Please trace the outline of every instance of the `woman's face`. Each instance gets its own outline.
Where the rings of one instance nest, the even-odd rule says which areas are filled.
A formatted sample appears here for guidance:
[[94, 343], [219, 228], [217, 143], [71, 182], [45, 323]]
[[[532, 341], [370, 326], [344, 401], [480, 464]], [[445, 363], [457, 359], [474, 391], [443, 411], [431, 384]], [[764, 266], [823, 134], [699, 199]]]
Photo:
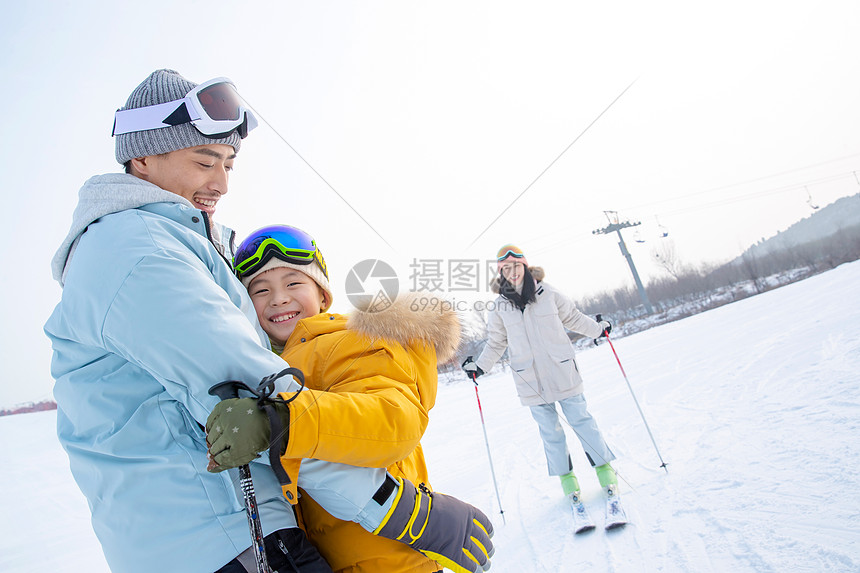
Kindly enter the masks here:
[[502, 263], [501, 269], [503, 277], [514, 286], [518, 286], [522, 283], [524, 276], [524, 267], [523, 263], [509, 258], [509, 259]]

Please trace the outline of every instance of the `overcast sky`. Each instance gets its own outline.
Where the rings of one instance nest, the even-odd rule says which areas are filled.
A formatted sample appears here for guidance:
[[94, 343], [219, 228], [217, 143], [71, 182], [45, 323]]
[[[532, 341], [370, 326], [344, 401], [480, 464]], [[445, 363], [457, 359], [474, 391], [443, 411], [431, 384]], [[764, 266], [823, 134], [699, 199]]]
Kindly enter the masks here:
[[[545, 266], [548, 280], [575, 298], [633, 282], [613, 237], [591, 235], [606, 224], [605, 209], [641, 223], [639, 245], [629, 229], [628, 242], [643, 278], [660, 275], [648, 254], [669, 239], [686, 264], [729, 260], [753, 243], [812, 213], [809, 201], [820, 206], [858, 192], [860, 164], [860, 5], [856, 2], [611, 2], [364, 2], [145, 2], [33, 2], [6, 5], [0, 24], [0, 103], [6, 128], [0, 142], [0, 188], [6, 200], [0, 234], [9, 256], [2, 286], [2, 406], [51, 397], [50, 348], [41, 328], [62, 292], [50, 277], [49, 260], [67, 231], [80, 186], [91, 175], [120, 170], [113, 158], [112, 114], [155, 68], [173, 68], [195, 82], [228, 75], [265, 122], [244, 142], [228, 194], [219, 204], [217, 218], [242, 235], [274, 221], [299, 226], [315, 236], [329, 263], [336, 298], [333, 310], [349, 312], [343, 285], [348, 270], [362, 259], [379, 258], [395, 266], [405, 291], [432, 261], [487, 260], [507, 241], [521, 245], [532, 265]], [[465, 299], [478, 295], [447, 291], [438, 295]]]

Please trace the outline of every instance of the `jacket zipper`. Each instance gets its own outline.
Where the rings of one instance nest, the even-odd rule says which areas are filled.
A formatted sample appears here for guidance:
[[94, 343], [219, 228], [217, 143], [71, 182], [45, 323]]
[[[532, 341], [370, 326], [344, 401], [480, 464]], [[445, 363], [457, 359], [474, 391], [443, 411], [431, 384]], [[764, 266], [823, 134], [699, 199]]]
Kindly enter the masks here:
[[[211, 233], [211, 226], [208, 214], [204, 211], [199, 211], [203, 217], [204, 224], [207, 238], [212, 245], [216, 247], [216, 250], [231, 270], [233, 269], [232, 262], [227, 259], [224, 254], [215, 243]], [[234, 240], [235, 233], [231, 228], [231, 235], [229, 238], [229, 242], [232, 248], [233, 239]]]

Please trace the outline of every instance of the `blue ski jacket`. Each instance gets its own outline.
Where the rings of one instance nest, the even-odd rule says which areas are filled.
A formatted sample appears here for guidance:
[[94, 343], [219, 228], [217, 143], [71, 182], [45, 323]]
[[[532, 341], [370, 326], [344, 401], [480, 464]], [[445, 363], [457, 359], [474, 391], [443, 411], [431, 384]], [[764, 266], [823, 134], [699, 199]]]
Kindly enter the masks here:
[[[71, 231], [53, 260], [53, 273], [63, 287], [62, 297], [44, 328], [52, 342], [58, 438], [67, 452], [74, 478], [89, 502], [94, 527], [112, 572], [182, 571], [187, 573], [215, 571], [250, 546], [249, 530], [236, 470], [208, 473], [204, 424], [217, 399], [207, 392], [217, 382], [236, 379], [255, 386], [262, 378], [285, 368], [284, 361], [270, 351], [268, 339], [259, 326], [250, 299], [215, 243], [231, 243], [232, 231], [212, 224], [206, 215], [181, 197], [126, 173], [92, 177], [82, 188]], [[352, 467], [312, 460], [304, 462], [300, 485], [331, 513], [345, 520], [355, 520], [384, 479], [384, 470]], [[270, 468], [261, 461], [250, 463], [264, 532], [296, 526], [295, 515]], [[286, 382], [277, 391], [290, 390]]]

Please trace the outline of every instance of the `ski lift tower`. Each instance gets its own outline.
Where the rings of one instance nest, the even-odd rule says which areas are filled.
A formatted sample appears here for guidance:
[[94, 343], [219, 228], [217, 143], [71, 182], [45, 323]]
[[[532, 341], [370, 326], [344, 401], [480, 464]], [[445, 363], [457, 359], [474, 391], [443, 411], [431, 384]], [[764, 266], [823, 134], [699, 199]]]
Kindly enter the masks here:
[[603, 211], [609, 222], [609, 225], [603, 228], [592, 231], [592, 234], [608, 234], [615, 231], [620, 239], [618, 244], [622, 253], [626, 259], [631, 271], [641, 299], [646, 309], [649, 314], [653, 313], [653, 309], [649, 299], [636, 269], [631, 255], [627, 248], [621, 233], [621, 229], [642, 225], [639, 221], [632, 222], [628, 220], [620, 221], [616, 211]]

